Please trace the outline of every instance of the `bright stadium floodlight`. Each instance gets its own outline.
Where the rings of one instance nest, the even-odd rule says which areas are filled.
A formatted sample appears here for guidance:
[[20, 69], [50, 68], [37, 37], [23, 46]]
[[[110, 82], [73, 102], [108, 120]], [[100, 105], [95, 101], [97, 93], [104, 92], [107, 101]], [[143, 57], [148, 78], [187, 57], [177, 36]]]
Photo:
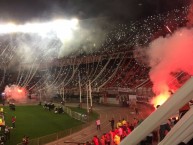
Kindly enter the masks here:
[[73, 30], [76, 30], [77, 29], [78, 21], [77, 19], [68, 20], [58, 19], [60, 20], [56, 20], [51, 23], [52, 26], [53, 24], [53, 30], [61, 41], [70, 40], [72, 38], [73, 34]]
[[0, 34], [14, 33], [17, 32], [17, 26], [13, 23], [10, 23], [6, 24], [1, 24], [0, 27]]
[[59, 20], [54, 20], [50, 22], [40, 23], [28, 23], [21, 25], [17, 25], [13, 23], [1, 24], [0, 25], [0, 34], [18, 33], [35, 33], [43, 37], [57, 36], [62, 42], [71, 39], [73, 35], [73, 31], [77, 29], [78, 27], [78, 19], [67, 20], [63, 19], [57, 19]]

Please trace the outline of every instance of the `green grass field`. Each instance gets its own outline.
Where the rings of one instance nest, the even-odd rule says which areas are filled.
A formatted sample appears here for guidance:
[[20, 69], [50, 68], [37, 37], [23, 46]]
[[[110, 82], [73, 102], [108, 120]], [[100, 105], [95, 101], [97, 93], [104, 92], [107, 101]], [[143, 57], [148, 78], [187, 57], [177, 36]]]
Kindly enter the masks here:
[[82, 124], [83, 123], [72, 118], [66, 114], [55, 114], [46, 110], [41, 106], [35, 105], [37, 106], [16, 106], [16, 111], [11, 111], [8, 107], [4, 107], [6, 125], [11, 126], [12, 126], [11, 122], [11, 118], [12, 116], [16, 116], [16, 128], [12, 129], [11, 132], [11, 139], [5, 144], [8, 145], [16, 145], [16, 144], [21, 142], [22, 137], [25, 135], [29, 136], [30, 139], [36, 138], [47, 135], [57, 132], [74, 127]]

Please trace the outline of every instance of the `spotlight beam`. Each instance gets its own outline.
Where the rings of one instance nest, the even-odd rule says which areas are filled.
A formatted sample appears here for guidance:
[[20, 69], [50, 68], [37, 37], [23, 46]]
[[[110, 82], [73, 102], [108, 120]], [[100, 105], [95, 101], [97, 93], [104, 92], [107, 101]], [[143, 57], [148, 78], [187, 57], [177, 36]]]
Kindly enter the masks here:
[[56, 36], [60, 39], [63, 40], [67, 40], [71, 39], [73, 34], [73, 30], [76, 30], [78, 27], [78, 20], [76, 19], [68, 20], [62, 19], [58, 19], [50, 22], [40, 23], [28, 23], [21, 25], [17, 25], [13, 23], [1, 24], [0, 25], [0, 35], [6, 34], [19, 33], [34, 33], [44, 37], [49, 37]]

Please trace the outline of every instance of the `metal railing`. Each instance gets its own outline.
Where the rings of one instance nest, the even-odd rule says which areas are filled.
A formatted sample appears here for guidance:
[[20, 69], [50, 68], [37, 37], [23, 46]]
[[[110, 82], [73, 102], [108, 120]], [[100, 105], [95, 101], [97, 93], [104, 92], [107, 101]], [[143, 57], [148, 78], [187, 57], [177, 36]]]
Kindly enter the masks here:
[[83, 114], [73, 111], [68, 107], [63, 106], [65, 107], [63, 107], [65, 113], [66, 113], [73, 118], [77, 120], [79, 120], [83, 122], [84, 122], [84, 123], [89, 121], [89, 116], [87, 114]]

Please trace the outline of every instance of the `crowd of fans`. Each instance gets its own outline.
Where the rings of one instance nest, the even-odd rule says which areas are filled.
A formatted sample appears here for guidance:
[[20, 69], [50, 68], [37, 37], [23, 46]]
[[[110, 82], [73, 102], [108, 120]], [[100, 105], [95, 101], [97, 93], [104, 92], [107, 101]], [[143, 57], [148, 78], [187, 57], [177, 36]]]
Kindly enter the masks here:
[[[93, 135], [92, 141], [88, 141], [84, 144], [87, 145], [119, 145], [121, 141], [122, 140], [134, 130], [143, 120], [144, 119], [139, 119], [135, 118], [134, 117], [132, 121], [127, 121], [123, 118], [124, 119], [120, 120], [115, 124], [114, 125], [115, 121], [113, 117], [111, 120], [109, 120], [111, 128], [111, 130], [107, 133], [105, 133], [101, 136], [100, 137], [96, 135], [94, 137]], [[161, 141], [170, 130], [177, 122], [178, 121], [176, 118], [172, 118], [167, 121], [168, 128], [167, 132], [164, 133], [164, 135], [161, 133], [163, 128], [159, 127], [148, 135], [147, 137], [143, 139], [140, 143], [140, 145], [151, 145], [156, 142]], [[100, 130], [99, 125], [97, 124], [97, 130]], [[97, 123], [99, 122], [95, 122]]]
[[[111, 127], [111, 129], [109, 132], [105, 133], [101, 136], [93, 136], [92, 141], [88, 141], [84, 144], [87, 145], [119, 145], [121, 141], [122, 140], [128, 135], [139, 125], [144, 121], [142, 120], [144, 119], [135, 117], [133, 120], [127, 121], [123, 118], [124, 119], [120, 120], [115, 124], [115, 121], [113, 117], [109, 122]], [[192, 101], [189, 101], [191, 102], [185, 104], [184, 106], [179, 109], [179, 114], [177, 114], [173, 116], [167, 120], [163, 122], [154, 130], [142, 140], [139, 144], [140, 145], [152, 145], [162, 141], [168, 133], [182, 117], [187, 112], [190, 110], [190, 103], [192, 103]], [[101, 130], [100, 122], [99, 118], [96, 122], [97, 128], [97, 130]], [[193, 139], [186, 144], [188, 145], [192, 144], [193, 140]], [[135, 111], [136, 117], [139, 113], [139, 110]], [[179, 145], [185, 145], [185, 143], [184, 142], [180, 142]], [[157, 109], [159, 106], [158, 104]]]
[[[91, 140], [90, 142], [88, 141], [84, 144], [87, 145], [92, 145], [90, 144], [97, 145], [116, 145], [120, 144], [121, 140], [123, 139], [133, 131], [135, 127], [141, 123], [143, 121], [141, 120], [136, 119], [138, 118], [133, 118], [133, 120], [131, 122], [127, 121], [123, 118], [124, 119], [120, 120], [115, 124], [115, 121], [113, 117], [111, 120], [109, 120], [111, 128], [111, 130], [107, 133], [102, 133], [104, 134], [100, 137], [96, 136], [97, 135], [93, 136], [92, 142]], [[98, 121], [98, 119], [96, 122], [97, 126], [97, 130], [100, 130], [98, 126], [99, 126]], [[152, 138], [148, 137], [148, 141], [153, 141], [153, 136]]]

